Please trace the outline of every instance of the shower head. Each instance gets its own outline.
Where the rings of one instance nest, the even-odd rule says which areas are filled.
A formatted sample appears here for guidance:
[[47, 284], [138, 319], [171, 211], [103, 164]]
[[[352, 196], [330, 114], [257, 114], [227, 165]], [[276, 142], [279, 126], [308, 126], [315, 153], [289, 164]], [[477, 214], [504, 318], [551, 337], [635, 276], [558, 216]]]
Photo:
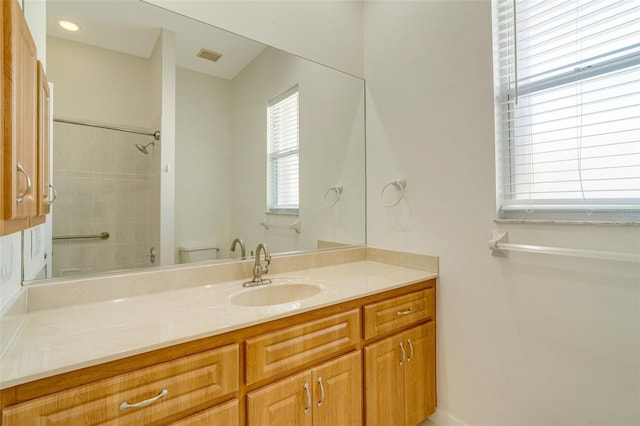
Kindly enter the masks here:
[[155, 141], [152, 141], [143, 146], [144, 145], [138, 144], [135, 145], [138, 150], [142, 153], [146, 155], [150, 154], [147, 148], [149, 145], [155, 146]]

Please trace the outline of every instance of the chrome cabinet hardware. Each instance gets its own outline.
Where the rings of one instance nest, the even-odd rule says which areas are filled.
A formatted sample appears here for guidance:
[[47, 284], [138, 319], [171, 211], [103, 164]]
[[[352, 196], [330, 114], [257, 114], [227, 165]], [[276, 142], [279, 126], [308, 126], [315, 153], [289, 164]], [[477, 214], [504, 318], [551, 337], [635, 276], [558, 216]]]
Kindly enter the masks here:
[[309, 411], [311, 407], [312, 402], [311, 401], [311, 395], [309, 387], [310, 386], [306, 383], [304, 383], [303, 387], [306, 393], [306, 405], [304, 411], [304, 412], [306, 415]]
[[30, 177], [20, 162], [18, 162], [17, 165], [17, 170], [26, 176], [27, 186], [24, 192], [18, 196], [16, 200], [17, 204], [21, 204], [26, 196], [31, 193], [32, 187], [32, 182]]
[[322, 379], [322, 377], [318, 377], [317, 383], [318, 382], [320, 386], [320, 392], [321, 394], [320, 399], [317, 403], [317, 407], [321, 407], [325, 398], [325, 391]]
[[410, 362], [414, 355], [414, 349], [412, 344], [411, 339], [407, 339], [407, 342], [410, 348], [410, 354], [408, 358], [407, 357], [407, 362]]
[[49, 187], [52, 192], [53, 190], [53, 198], [51, 198], [48, 204], [51, 205], [53, 205], [56, 200], [58, 196], [57, 191], [53, 185], [49, 183]]
[[402, 341], [401, 343], [400, 341], [399, 346], [402, 352], [402, 358], [399, 364], [400, 365], [402, 366], [406, 357], [406, 352], [405, 350]]
[[147, 406], [168, 395], [168, 390], [163, 388], [159, 395], [154, 397], [137, 403], [131, 404], [127, 403], [126, 401], [121, 403], [119, 407], [120, 411], [124, 411], [130, 408], [139, 408]]
[[407, 315], [411, 313], [412, 313], [412, 309], [410, 306], [407, 310], [403, 311], [397, 311], [397, 314], [398, 316]]

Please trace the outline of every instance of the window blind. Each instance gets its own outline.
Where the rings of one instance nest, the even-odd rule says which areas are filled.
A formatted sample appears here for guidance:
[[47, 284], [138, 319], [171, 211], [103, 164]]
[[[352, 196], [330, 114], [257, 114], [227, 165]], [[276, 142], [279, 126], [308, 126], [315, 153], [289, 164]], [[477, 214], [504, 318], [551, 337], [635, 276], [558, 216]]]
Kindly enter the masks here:
[[591, 219], [638, 220], [640, 207], [640, 0], [572, 0], [556, 1], [534, 0], [497, 0], [494, 4], [496, 69], [499, 97], [496, 118], [500, 129], [497, 156], [499, 187], [499, 209], [501, 217], [579, 219], [586, 214]]
[[268, 119], [267, 146], [268, 161], [267, 172], [267, 213], [298, 214], [299, 204], [299, 114], [298, 87], [296, 85], [282, 94], [268, 101], [267, 114]]

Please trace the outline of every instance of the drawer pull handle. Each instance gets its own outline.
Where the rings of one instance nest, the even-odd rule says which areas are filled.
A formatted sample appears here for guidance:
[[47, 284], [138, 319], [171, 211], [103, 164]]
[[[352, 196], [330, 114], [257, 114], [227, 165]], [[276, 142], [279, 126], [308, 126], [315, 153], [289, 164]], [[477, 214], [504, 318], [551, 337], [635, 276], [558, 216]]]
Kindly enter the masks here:
[[407, 315], [411, 313], [412, 313], [412, 309], [410, 306], [407, 310], [403, 311], [397, 311], [397, 314], [398, 316]]
[[306, 393], [306, 405], [304, 410], [304, 414], [307, 414], [309, 411], [311, 407], [312, 402], [311, 401], [311, 395], [309, 387], [310, 386], [306, 383], [304, 383], [303, 387]]
[[401, 367], [404, 363], [404, 361], [406, 357], [406, 352], [405, 350], [402, 341], [401, 343], [400, 341], [399, 346], [402, 352], [402, 358], [399, 364]]
[[410, 362], [414, 355], [414, 349], [412, 344], [411, 339], [407, 339], [408, 345], [409, 343], [410, 350], [410, 354], [408, 358], [407, 357], [407, 362]]
[[120, 411], [124, 411], [129, 408], [139, 408], [147, 406], [155, 402], [161, 398], [166, 396], [169, 393], [167, 389], [163, 389], [158, 395], [152, 398], [142, 401], [138, 403], [130, 404], [125, 401], [119, 407]]
[[320, 399], [317, 403], [317, 407], [321, 407], [325, 398], [325, 391], [322, 379], [322, 377], [319, 377], [317, 381], [319, 383], [320, 387], [320, 392], [321, 394]]
[[32, 187], [32, 182], [30, 177], [20, 162], [18, 162], [17, 165], [17, 170], [26, 176], [27, 186], [24, 192], [17, 197], [17, 204], [21, 204], [26, 196], [31, 193]]

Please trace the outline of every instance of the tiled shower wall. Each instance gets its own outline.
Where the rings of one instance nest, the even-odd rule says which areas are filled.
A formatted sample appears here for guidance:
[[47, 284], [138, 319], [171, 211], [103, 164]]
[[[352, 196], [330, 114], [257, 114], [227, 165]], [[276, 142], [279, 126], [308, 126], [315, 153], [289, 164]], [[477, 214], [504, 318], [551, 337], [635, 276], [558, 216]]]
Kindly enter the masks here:
[[150, 136], [140, 135], [105, 129], [55, 122], [54, 126], [53, 181], [58, 197], [53, 206], [53, 236], [100, 234], [106, 231], [111, 235], [108, 240], [93, 239], [83, 240], [53, 240], [53, 276], [57, 277], [152, 266], [148, 256], [150, 248], [150, 182], [149, 173], [158, 145], [148, 147], [149, 155], [144, 155], [136, 149], [135, 144], [146, 144], [154, 139]]

